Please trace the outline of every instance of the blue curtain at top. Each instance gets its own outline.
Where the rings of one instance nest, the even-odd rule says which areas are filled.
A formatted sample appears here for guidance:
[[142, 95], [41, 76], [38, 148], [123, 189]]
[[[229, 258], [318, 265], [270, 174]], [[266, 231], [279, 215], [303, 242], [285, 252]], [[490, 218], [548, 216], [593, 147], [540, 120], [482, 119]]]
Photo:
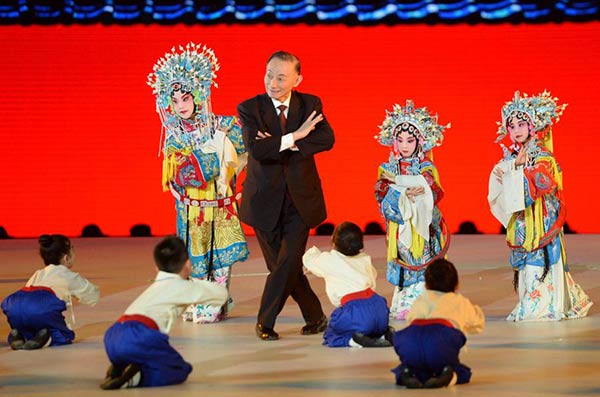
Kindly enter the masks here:
[[268, 0], [258, 1], [236, 0], [13, 0], [0, 0], [0, 24], [57, 23], [91, 23], [100, 22], [118, 24], [141, 23], [275, 23], [341, 23], [350, 25], [371, 24], [430, 23], [490, 23], [507, 21], [524, 23], [599, 20], [599, 1], [565, 0], [554, 1], [526, 0], [445, 0], [440, 1], [432, 0], [397, 1], [393, 0]]

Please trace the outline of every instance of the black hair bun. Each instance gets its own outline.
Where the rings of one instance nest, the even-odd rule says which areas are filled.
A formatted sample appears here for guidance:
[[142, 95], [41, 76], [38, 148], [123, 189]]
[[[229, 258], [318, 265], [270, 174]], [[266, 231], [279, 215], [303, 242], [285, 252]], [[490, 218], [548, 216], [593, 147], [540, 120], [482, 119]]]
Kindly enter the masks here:
[[43, 247], [49, 247], [53, 244], [54, 240], [52, 236], [48, 234], [44, 234], [40, 236], [38, 240], [39, 244]]

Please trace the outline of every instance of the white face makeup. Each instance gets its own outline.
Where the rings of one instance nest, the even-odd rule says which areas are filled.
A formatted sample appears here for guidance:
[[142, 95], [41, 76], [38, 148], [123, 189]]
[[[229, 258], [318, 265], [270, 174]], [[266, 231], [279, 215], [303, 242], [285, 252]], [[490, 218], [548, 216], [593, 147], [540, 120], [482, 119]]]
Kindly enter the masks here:
[[417, 143], [417, 138], [404, 129], [403, 131], [396, 135], [395, 141], [395, 145], [399, 154], [400, 154], [402, 158], [407, 158], [412, 157], [416, 150], [418, 142]]
[[530, 136], [530, 124], [527, 120], [523, 118], [519, 118], [516, 116], [511, 116], [507, 121], [507, 129], [510, 135], [511, 139], [515, 142], [522, 144], [528, 140]]
[[195, 105], [193, 100], [193, 96], [189, 93], [184, 93], [180, 91], [174, 91], [172, 97], [173, 109], [178, 116], [184, 119], [188, 119], [192, 117], [194, 113]]

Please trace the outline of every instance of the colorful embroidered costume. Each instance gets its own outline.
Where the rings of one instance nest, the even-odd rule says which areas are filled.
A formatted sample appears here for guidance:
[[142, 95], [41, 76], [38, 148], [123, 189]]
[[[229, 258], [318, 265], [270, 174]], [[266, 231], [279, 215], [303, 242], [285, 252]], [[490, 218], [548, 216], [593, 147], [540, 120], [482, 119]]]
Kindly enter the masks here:
[[[223, 285], [229, 286], [231, 266], [238, 261], [246, 261], [249, 252], [237, 213], [236, 177], [246, 164], [247, 153], [242, 140], [241, 128], [235, 116], [218, 116], [211, 112], [210, 89], [219, 66], [212, 50], [190, 43], [178, 53], [174, 49], [158, 61], [149, 77], [148, 83], [153, 89], [157, 97], [157, 107], [166, 135], [162, 149], [164, 157], [162, 183], [165, 190], [170, 190], [176, 200], [177, 224], [177, 234], [186, 242], [193, 269], [193, 277], [211, 280]], [[187, 320], [197, 322], [215, 322], [232, 307], [231, 297], [223, 308], [202, 305], [191, 306], [184, 316]], [[173, 98], [175, 92], [190, 94], [194, 102], [193, 114], [186, 118], [177, 112]]]
[[[412, 101], [407, 100], [405, 108], [395, 104], [392, 112], [388, 112], [377, 138], [381, 144], [392, 147], [388, 162], [381, 164], [378, 171], [378, 180], [375, 186], [375, 197], [379, 205], [380, 211], [386, 222], [387, 236], [387, 280], [396, 286], [390, 309], [390, 315], [397, 319], [404, 319], [414, 301], [424, 289], [424, 270], [433, 260], [444, 256], [449, 244], [449, 239], [444, 220], [437, 206], [444, 194], [440, 184], [438, 172], [432, 160], [431, 148], [440, 145], [443, 138], [442, 132], [450, 125], [442, 126], [437, 123], [437, 115], [433, 116], [424, 108], [415, 109]], [[399, 152], [395, 143], [397, 135], [405, 131], [417, 139], [416, 149], [410, 157], [403, 157]], [[407, 194], [407, 189], [421, 187], [425, 193], [414, 197], [414, 202]]]
[[[507, 243], [511, 250], [510, 262], [515, 274], [515, 281], [518, 285], [519, 302], [506, 319], [512, 321], [555, 321], [567, 318], [577, 318], [586, 316], [592, 302], [579, 285], [574, 282], [569, 272], [563, 238], [563, 227], [565, 220], [565, 206], [562, 194], [562, 172], [553, 155], [551, 128], [554, 117], [557, 121], [566, 105], [556, 106], [557, 98], [552, 98], [547, 91], [533, 97], [520, 97], [518, 90], [513, 100], [502, 108], [502, 122], [499, 122], [498, 143], [508, 134], [507, 126], [513, 119], [528, 124], [529, 136], [522, 144], [516, 140], [510, 148], [503, 147], [504, 157], [495, 167], [490, 176], [488, 199], [492, 213], [507, 228]], [[517, 166], [516, 160], [520, 152], [525, 152], [526, 162]]]

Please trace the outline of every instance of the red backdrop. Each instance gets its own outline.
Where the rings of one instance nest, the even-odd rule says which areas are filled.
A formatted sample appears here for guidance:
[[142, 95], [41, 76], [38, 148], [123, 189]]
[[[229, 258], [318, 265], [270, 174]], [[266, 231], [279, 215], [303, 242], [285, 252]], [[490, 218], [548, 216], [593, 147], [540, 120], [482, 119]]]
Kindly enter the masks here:
[[212, 97], [215, 113], [234, 114], [237, 102], [263, 91], [262, 78], [266, 59], [274, 50], [285, 49], [300, 55], [305, 79], [298, 89], [322, 96], [325, 113], [334, 127], [337, 141], [333, 150], [317, 156], [327, 201], [330, 223], [349, 219], [361, 225], [380, 220], [372, 192], [378, 165], [389, 153], [373, 139], [387, 109], [410, 98], [438, 113], [441, 123], [452, 122], [442, 146], [434, 151], [446, 196], [440, 206], [454, 232], [462, 221], [471, 220], [485, 233], [496, 233], [500, 227], [490, 214], [486, 202], [488, 172], [502, 153], [493, 142], [502, 104], [511, 98], [515, 89], [532, 94], [547, 89], [569, 105], [555, 132], [555, 154], [563, 168], [569, 223], [577, 232], [600, 233], [595, 204], [600, 174], [596, 148], [600, 70], [600, 22], [576, 24], [520, 25], [415, 25], [388, 27], [225, 25], [203, 26], [0, 26], [0, 145], [0, 223], [12, 236], [25, 237], [51, 231], [77, 236], [85, 224], [97, 223], [108, 236], [127, 235], [132, 224], [148, 223], [155, 235], [174, 232], [173, 197], [161, 191], [158, 151], [160, 125], [146, 77], [157, 59], [174, 45], [192, 41], [205, 43], [214, 49], [222, 65]]

